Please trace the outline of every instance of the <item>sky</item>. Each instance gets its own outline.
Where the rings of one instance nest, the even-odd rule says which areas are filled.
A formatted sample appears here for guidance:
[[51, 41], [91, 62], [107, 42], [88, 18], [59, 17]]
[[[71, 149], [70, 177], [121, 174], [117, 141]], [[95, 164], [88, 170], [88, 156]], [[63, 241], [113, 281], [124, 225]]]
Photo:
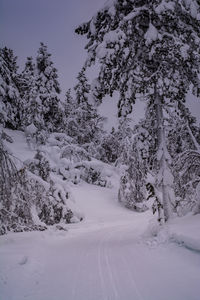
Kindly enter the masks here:
[[[36, 57], [40, 42], [44, 43], [48, 46], [48, 50], [52, 55], [52, 60], [55, 66], [58, 70], [59, 80], [62, 91], [62, 98], [68, 88], [73, 88], [76, 83], [76, 78], [84, 63], [86, 56], [86, 51], [84, 47], [87, 41], [85, 37], [77, 35], [74, 31], [77, 26], [84, 22], [89, 20], [104, 4], [106, 0], [0, 0], [0, 47], [6, 46], [14, 50], [15, 55], [18, 56], [18, 63], [22, 70], [27, 56], [31, 56]], [[108, 129], [116, 124], [117, 105], [116, 105], [118, 97], [116, 93], [112, 100], [108, 97], [100, 108], [100, 112], [109, 118], [107, 127]], [[193, 98], [190, 107], [194, 115], [200, 120], [200, 101]], [[134, 118], [138, 119], [142, 116], [143, 104], [138, 104], [135, 109], [136, 111]]]
[[18, 57], [18, 63], [22, 66], [27, 56], [36, 56], [41, 41], [47, 44], [49, 52], [52, 54], [52, 59], [55, 65], [58, 70], [62, 88], [67, 89], [73, 86], [75, 79], [83, 64], [86, 56], [86, 52], [84, 46], [86, 42], [85, 38], [74, 33], [75, 28], [84, 21], [88, 21], [98, 9], [103, 6], [105, 0], [0, 0], [0, 41], [1, 47], [6, 46], [14, 50], [14, 52]]
[[[85, 37], [77, 35], [74, 31], [77, 26], [84, 22], [89, 20], [104, 4], [106, 0], [0, 0], [0, 47], [6, 46], [13, 49], [15, 55], [18, 56], [18, 63], [22, 71], [27, 56], [31, 56], [36, 57], [40, 42], [44, 43], [48, 46], [48, 50], [52, 55], [52, 60], [55, 66], [58, 69], [59, 81], [61, 85], [63, 99], [65, 93], [69, 88], [73, 88], [76, 83], [76, 78], [84, 63], [87, 54], [84, 48], [87, 42]], [[111, 99], [107, 99], [100, 108], [100, 112], [109, 119], [106, 126], [109, 129], [117, 124], [116, 120], [117, 110], [117, 99]]]

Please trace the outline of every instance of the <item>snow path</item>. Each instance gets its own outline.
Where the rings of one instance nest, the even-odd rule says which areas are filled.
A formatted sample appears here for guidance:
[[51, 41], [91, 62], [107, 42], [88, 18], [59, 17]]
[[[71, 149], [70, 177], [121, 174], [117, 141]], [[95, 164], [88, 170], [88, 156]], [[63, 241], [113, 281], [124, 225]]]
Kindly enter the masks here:
[[122, 207], [118, 204], [115, 190], [102, 188], [85, 184], [73, 187], [72, 191], [77, 204], [87, 216], [83, 222], [70, 225], [68, 232], [58, 231], [52, 229], [45, 232], [39, 232], [11, 234], [0, 238], [0, 300], [127, 300], [199, 300], [200, 290], [200, 255], [173, 244], [165, 243], [153, 246], [149, 246], [142, 235], [148, 225], [151, 216], [150, 212], [143, 214], [136, 214]]

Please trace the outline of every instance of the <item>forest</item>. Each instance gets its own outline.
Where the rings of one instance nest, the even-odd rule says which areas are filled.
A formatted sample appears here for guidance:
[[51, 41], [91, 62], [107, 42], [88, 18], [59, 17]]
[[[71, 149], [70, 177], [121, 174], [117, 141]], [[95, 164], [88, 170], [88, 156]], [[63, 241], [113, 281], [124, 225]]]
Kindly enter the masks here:
[[[58, 224], [62, 221], [69, 223], [73, 215], [73, 211], [67, 207], [68, 191], [63, 181], [71, 181], [77, 184], [80, 180], [101, 185], [107, 185], [100, 170], [91, 164], [94, 159], [114, 166], [120, 171], [120, 181], [118, 199], [126, 207], [135, 211], [142, 212], [149, 209], [148, 201], [152, 199], [151, 210], [162, 225], [174, 215], [183, 216], [189, 212], [200, 213], [200, 129], [199, 125], [186, 106], [186, 96], [189, 91], [198, 97], [200, 92], [199, 73], [200, 50], [199, 43], [200, 34], [198, 12], [199, 6], [194, 7], [183, 1], [184, 6], [171, 2], [155, 6], [154, 2], [147, 7], [142, 1], [130, 2], [118, 1], [115, 5], [109, 4], [89, 21], [76, 29], [76, 33], [87, 35], [88, 41], [86, 47], [88, 57], [77, 76], [77, 85], [66, 91], [64, 100], [60, 96], [61, 91], [57, 72], [46, 45], [41, 43], [35, 59], [28, 57], [23, 70], [19, 73], [17, 59], [12, 49], [5, 47], [0, 50], [0, 59], [1, 153], [1, 207], [0, 211], [1, 227], [0, 232], [44, 229], [47, 225]], [[119, 91], [118, 110], [119, 124], [117, 129], [113, 128], [108, 134], [104, 129], [105, 118], [99, 114], [98, 107], [106, 94], [112, 95], [114, 91]], [[7, 130], [23, 131], [30, 149], [34, 148], [37, 154], [31, 159], [17, 163], [13, 153], [7, 149], [6, 143], [13, 143]], [[133, 127], [130, 115], [138, 98], [145, 102], [145, 117]], [[59, 166], [51, 166], [46, 148], [57, 145], [59, 154]], [[100, 71], [98, 77], [89, 82], [85, 71], [96, 63], [100, 64]], [[46, 225], [38, 227], [34, 222], [31, 212], [31, 206], [36, 207], [38, 218]], [[63, 182], [60, 187], [56, 180]]]
[[[170, 300], [199, 300], [200, 259], [200, 121], [192, 115], [190, 108], [200, 99], [200, 2], [196, 0], [109, 0], [89, 20], [75, 27], [74, 35], [84, 39], [86, 56], [76, 77], [76, 84], [63, 91], [49, 43], [40, 42], [35, 56], [28, 56], [22, 68], [14, 50], [6, 46], [0, 48], [0, 299], [5, 300]], [[105, 124], [111, 120], [100, 113], [100, 107], [109, 97], [114, 100], [118, 109], [117, 124], [111, 130], [107, 130]], [[144, 108], [143, 116], [136, 122], [134, 115], [139, 114], [136, 103], [142, 103]], [[97, 71], [93, 77], [89, 71], [94, 67]]]

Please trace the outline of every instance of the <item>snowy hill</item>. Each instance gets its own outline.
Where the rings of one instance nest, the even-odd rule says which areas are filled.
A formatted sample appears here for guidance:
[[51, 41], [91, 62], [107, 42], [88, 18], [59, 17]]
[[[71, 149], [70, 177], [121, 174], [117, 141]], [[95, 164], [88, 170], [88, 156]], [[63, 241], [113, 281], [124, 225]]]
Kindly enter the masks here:
[[[11, 233], [0, 237], [0, 300], [9, 300], [80, 300], [130, 300], [167, 300], [171, 299], [178, 300], [197, 300], [199, 296], [200, 258], [199, 236], [200, 228], [200, 215], [190, 216], [179, 219], [175, 219], [162, 229], [155, 222], [150, 211], [143, 213], [136, 213], [121, 206], [117, 199], [119, 177], [114, 168], [94, 160], [93, 165], [99, 165], [109, 179], [109, 187], [103, 187], [99, 185], [89, 184], [81, 179], [78, 183], [67, 181], [67, 186], [70, 190], [70, 197], [67, 203], [74, 211], [78, 211], [83, 218], [82, 222], [74, 223], [66, 225], [67, 232], [51, 226], [44, 232], [37, 231], [33, 232]], [[7, 131], [13, 139], [13, 143], [7, 145], [16, 157], [23, 161], [34, 157], [36, 150], [27, 145], [23, 133]], [[51, 147], [43, 148], [49, 155], [50, 164], [55, 167], [55, 163], [59, 158], [51, 141]], [[93, 164], [90, 160], [87, 164]]]
[[83, 222], [68, 226], [69, 232], [50, 229], [44, 232], [38, 232], [11, 234], [0, 238], [0, 283], [1, 299], [12, 300], [28, 299], [33, 300], [47, 300], [82, 299], [87, 300], [124, 299], [169, 300], [167, 299], [198, 300], [199, 286], [200, 266], [199, 253], [189, 251], [183, 247], [179, 247], [165, 239], [159, 242], [148, 236], [147, 227], [151, 216], [149, 212], [142, 214], [134, 213], [120, 206], [116, 201], [116, 190], [92, 186], [84, 183], [79, 186], [75, 186], [72, 190], [76, 202], [84, 211], [86, 218]]
[[[82, 182], [86, 182], [91, 184], [109, 188], [118, 185], [119, 177], [116, 168], [93, 158], [82, 148], [76, 144], [72, 144], [72, 139], [65, 134], [59, 133], [54, 133], [50, 134], [45, 144], [38, 145], [35, 141], [34, 136], [27, 138], [27, 134], [21, 131], [4, 130], [5, 133], [10, 137], [3, 143], [11, 160], [16, 166], [15, 172], [19, 178], [13, 179], [20, 182], [14, 185], [19, 185], [21, 189], [19, 197], [21, 202], [20, 204], [23, 211], [29, 210], [28, 216], [24, 216], [19, 222], [14, 216], [18, 214], [18, 199], [12, 201], [17, 207], [10, 211], [2, 221], [2, 233], [9, 231], [20, 232], [18, 231], [36, 230], [35, 225], [43, 225], [43, 228], [39, 227], [39, 230], [44, 229], [49, 225], [59, 224], [63, 226], [67, 223], [72, 223], [81, 221], [84, 217], [74, 199], [72, 191], [73, 186]], [[26, 177], [21, 180], [20, 177], [25, 172]], [[24, 206], [24, 199], [28, 206]], [[2, 209], [8, 204], [4, 203]], [[26, 194], [23, 194], [25, 189]], [[47, 209], [46, 205], [50, 206]], [[23, 186], [25, 182], [26, 186]]]

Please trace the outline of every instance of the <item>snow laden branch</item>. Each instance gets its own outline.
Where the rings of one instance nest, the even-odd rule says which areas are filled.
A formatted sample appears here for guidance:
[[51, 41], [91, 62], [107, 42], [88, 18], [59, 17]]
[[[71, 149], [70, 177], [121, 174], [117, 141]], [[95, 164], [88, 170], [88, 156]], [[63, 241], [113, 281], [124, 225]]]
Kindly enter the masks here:
[[[200, 4], [196, 1], [175, 0], [171, 1], [158, 0], [150, 1], [126, 1], [116, 0], [98, 11], [91, 20], [76, 29], [77, 34], [86, 34], [88, 41], [86, 48], [88, 55], [85, 65], [88, 67], [95, 63], [100, 63], [100, 69], [96, 83], [95, 96], [98, 102], [107, 94], [112, 95], [114, 91], [119, 91], [120, 95], [118, 105], [119, 117], [125, 118], [131, 113], [138, 95], [143, 95], [146, 102], [146, 117], [152, 128], [147, 128], [147, 120], [139, 125], [146, 128], [148, 140], [149, 158], [146, 158], [147, 167], [155, 177], [155, 187], [158, 191], [158, 197], [163, 209], [163, 221], [167, 221], [173, 215], [175, 198], [174, 191], [174, 173], [172, 161], [178, 153], [169, 150], [177, 147], [171, 145], [172, 139], [171, 134], [174, 124], [169, 113], [169, 104], [171, 113], [176, 115], [176, 121], [181, 123], [185, 117], [183, 113], [186, 95], [191, 85], [194, 96], [200, 96], [200, 81], [199, 77], [200, 67]], [[185, 138], [184, 133], [179, 140], [184, 144]], [[145, 149], [146, 139], [143, 143]]]

